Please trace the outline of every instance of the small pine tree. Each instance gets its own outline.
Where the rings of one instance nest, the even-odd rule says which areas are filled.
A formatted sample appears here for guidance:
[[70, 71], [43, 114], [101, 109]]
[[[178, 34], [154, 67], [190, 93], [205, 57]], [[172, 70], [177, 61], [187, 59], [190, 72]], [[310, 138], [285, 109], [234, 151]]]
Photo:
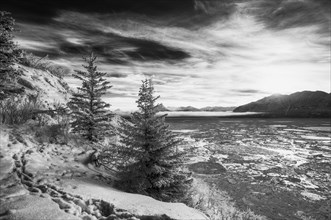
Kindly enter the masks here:
[[191, 179], [188, 173], [183, 172], [180, 168], [183, 161], [183, 153], [178, 152], [178, 146], [182, 140], [169, 130], [168, 126], [165, 122], [165, 115], [156, 115], [159, 108], [155, 103], [158, 98], [153, 96], [154, 89], [151, 80], [144, 80], [139, 92], [139, 98], [137, 102], [139, 110], [131, 115], [131, 123], [122, 121], [119, 130], [119, 144], [118, 148], [122, 157], [123, 163], [118, 167], [120, 180], [118, 182], [118, 186], [132, 192], [137, 192], [149, 195], [162, 200], [169, 201], [181, 197], [191, 183]]
[[0, 100], [5, 98], [11, 93], [23, 92], [19, 89], [15, 88], [15, 85], [12, 85], [17, 76], [20, 73], [14, 69], [13, 66], [16, 61], [18, 61], [19, 54], [20, 54], [19, 50], [16, 45], [13, 41], [14, 36], [13, 35], [15, 22], [13, 18], [11, 17], [9, 12], [0, 11], [0, 85], [1, 89], [0, 96]]
[[107, 123], [112, 115], [112, 113], [107, 109], [110, 105], [101, 100], [101, 97], [105, 94], [107, 90], [111, 88], [110, 83], [103, 78], [107, 74], [102, 72], [98, 72], [95, 63], [97, 57], [92, 53], [84, 59], [87, 64], [82, 66], [86, 69], [86, 72], [82, 71], [74, 71], [77, 73], [72, 75], [78, 79], [82, 82], [82, 86], [78, 88], [78, 92], [74, 93], [68, 105], [71, 109], [74, 120], [71, 124], [74, 133], [78, 133], [88, 140], [95, 143], [102, 139], [109, 129], [109, 123]]

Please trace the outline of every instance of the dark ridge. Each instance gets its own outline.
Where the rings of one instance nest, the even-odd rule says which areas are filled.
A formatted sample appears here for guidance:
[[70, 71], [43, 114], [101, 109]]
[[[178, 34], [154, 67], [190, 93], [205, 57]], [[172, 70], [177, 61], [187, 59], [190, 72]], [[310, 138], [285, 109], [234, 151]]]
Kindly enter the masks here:
[[236, 112], [262, 112], [267, 113], [268, 117], [307, 117], [331, 117], [331, 94], [326, 92], [318, 91], [304, 91], [302, 92], [298, 92], [288, 95], [272, 95], [251, 103], [237, 107], [232, 111]]

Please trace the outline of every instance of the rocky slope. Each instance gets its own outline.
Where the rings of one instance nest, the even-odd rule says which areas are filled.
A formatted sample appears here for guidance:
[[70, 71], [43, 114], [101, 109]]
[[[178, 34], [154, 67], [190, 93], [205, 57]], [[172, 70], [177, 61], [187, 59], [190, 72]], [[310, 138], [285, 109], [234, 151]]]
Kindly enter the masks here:
[[237, 107], [232, 111], [237, 112], [263, 112], [270, 113], [273, 115], [281, 116], [302, 117], [331, 117], [331, 94], [326, 92], [318, 91], [304, 91], [302, 92], [298, 92], [288, 95], [272, 95], [251, 103]]

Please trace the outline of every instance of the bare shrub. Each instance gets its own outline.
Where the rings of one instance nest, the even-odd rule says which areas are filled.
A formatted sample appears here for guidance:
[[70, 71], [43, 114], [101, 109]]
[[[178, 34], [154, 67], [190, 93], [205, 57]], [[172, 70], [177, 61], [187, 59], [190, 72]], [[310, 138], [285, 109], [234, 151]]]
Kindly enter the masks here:
[[21, 56], [19, 60], [19, 63], [25, 66], [30, 67], [37, 69], [44, 70], [42, 71], [47, 71], [53, 75], [61, 79], [71, 71], [67, 68], [59, 65], [57, 65], [50, 61], [47, 55], [43, 57], [39, 57], [34, 55], [31, 53], [27, 53], [24, 51], [22, 51]]
[[27, 53], [23, 51], [21, 55], [21, 58], [19, 59], [19, 63], [25, 66], [34, 68], [39, 69], [46, 71], [47, 71], [50, 65], [50, 61], [48, 60], [48, 56], [40, 57], [36, 56], [31, 53]]
[[58, 79], [58, 82], [65, 90], [70, 92], [70, 88], [68, 84], [62, 80], [60, 79]]
[[51, 64], [50, 66], [49, 64], [48, 70], [51, 74], [56, 76], [61, 79], [65, 76], [69, 74], [70, 71], [71, 70], [65, 67], [53, 64]]
[[55, 118], [57, 122], [57, 126], [58, 124], [60, 128], [60, 133], [64, 143], [68, 143], [69, 139], [70, 127], [70, 117], [69, 110], [66, 105], [63, 104], [59, 102], [55, 103], [54, 102], [53, 106], [56, 112]]
[[38, 95], [34, 96], [31, 95], [21, 100], [20, 100], [16, 97], [12, 97], [4, 100], [0, 102], [0, 122], [3, 124], [22, 124], [31, 119], [35, 118], [37, 113], [41, 108], [42, 106], [40, 101]]
[[219, 190], [214, 186], [210, 186], [202, 180], [196, 178], [193, 182], [192, 187], [189, 193], [190, 201], [185, 202], [190, 206], [203, 212], [208, 215], [211, 220], [265, 220], [265, 217], [254, 214], [251, 210], [241, 211], [234, 207], [234, 203], [231, 199], [227, 194], [227, 193]]
[[69, 142], [70, 136], [69, 131], [70, 133], [70, 117], [67, 108], [62, 104], [58, 102], [53, 104], [53, 109], [49, 110], [52, 114], [54, 120], [52, 124], [46, 124], [38, 129], [37, 130], [35, 134], [36, 137], [38, 141], [42, 143], [47, 142], [51, 143], [66, 144]]
[[41, 127], [37, 127], [39, 128], [36, 130], [35, 136], [38, 142], [43, 143], [47, 142], [48, 143], [57, 143], [58, 136], [60, 135], [61, 131], [60, 126], [56, 124], [51, 124], [53, 125], [45, 125]]
[[122, 165], [130, 159], [129, 157], [126, 157], [122, 155], [121, 150], [117, 145], [113, 144], [109, 144], [109, 146], [107, 147], [103, 147], [102, 149], [102, 153], [101, 153], [99, 158], [100, 162], [103, 166], [109, 170], [118, 172], [117, 167], [118, 167]]

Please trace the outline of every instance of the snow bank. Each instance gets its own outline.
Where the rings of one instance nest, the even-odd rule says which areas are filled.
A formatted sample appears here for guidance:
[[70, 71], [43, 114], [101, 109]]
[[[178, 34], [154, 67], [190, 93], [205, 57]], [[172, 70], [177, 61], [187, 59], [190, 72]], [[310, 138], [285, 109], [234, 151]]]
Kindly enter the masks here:
[[66, 219], [75, 220], [80, 220], [80, 218], [66, 213], [59, 209], [58, 204], [57, 204], [50, 200], [45, 198], [30, 195], [21, 196], [13, 197], [12, 199], [1, 202], [0, 211], [1, 215], [0, 219], [13, 220], [19, 219], [30, 220], [62, 220]]
[[208, 219], [205, 215], [200, 212], [181, 203], [167, 203], [159, 201], [147, 196], [142, 195], [123, 192], [112, 188], [105, 184], [95, 181], [87, 179], [66, 179], [68, 180], [63, 180], [64, 184], [64, 190], [72, 194], [77, 194], [81, 195], [84, 199], [88, 199], [92, 198], [97, 199], [101, 199], [107, 202], [114, 204], [116, 208], [124, 209], [136, 215], [141, 216], [160, 216], [164, 214], [173, 219], [186, 220], [204, 220]]
[[[29, 220], [42, 219], [85, 219], [85, 215], [94, 220], [98, 213], [104, 217], [112, 218], [115, 214], [120, 218], [124, 216], [126, 212], [137, 217], [142, 216], [154, 217], [167, 216], [173, 219], [178, 219], [182, 220], [189, 219], [203, 220], [208, 219], [204, 214], [181, 203], [167, 203], [158, 201], [150, 197], [142, 195], [126, 193], [112, 188], [104, 182], [108, 177], [107, 173], [99, 172], [91, 168], [92, 164], [84, 165], [79, 158], [87, 155], [81, 153], [83, 149], [79, 147], [73, 149], [69, 146], [65, 145], [49, 144], [45, 145], [35, 142], [31, 134], [26, 134], [26, 129], [12, 130], [14, 129], [4, 126], [0, 126], [0, 154], [2, 157], [0, 161], [0, 184], [1, 188], [0, 193], [0, 220], [25, 219]], [[92, 212], [85, 211], [78, 208], [76, 203], [78, 199], [81, 204], [88, 206], [91, 205], [89, 201], [102, 200], [107, 203], [109, 207], [114, 206], [116, 212], [107, 214], [102, 208], [98, 208]], [[118, 210], [124, 210], [123, 214]]]
[[300, 194], [307, 198], [311, 200], [315, 200], [314, 201], [318, 200], [322, 200], [326, 199], [325, 197], [309, 192], [305, 191]]

